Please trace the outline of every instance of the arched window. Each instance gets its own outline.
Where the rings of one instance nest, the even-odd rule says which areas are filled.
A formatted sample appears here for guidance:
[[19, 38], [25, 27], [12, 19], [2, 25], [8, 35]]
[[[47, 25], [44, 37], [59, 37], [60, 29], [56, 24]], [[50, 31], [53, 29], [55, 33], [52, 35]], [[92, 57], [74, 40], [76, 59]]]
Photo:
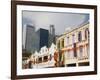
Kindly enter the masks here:
[[81, 30], [78, 34], [78, 41], [82, 41], [82, 37]]
[[85, 30], [85, 38], [86, 40], [89, 39], [89, 29], [87, 27]]
[[73, 33], [72, 38], [72, 43], [75, 43], [75, 35]]
[[69, 35], [67, 38], [67, 45], [69, 45]]

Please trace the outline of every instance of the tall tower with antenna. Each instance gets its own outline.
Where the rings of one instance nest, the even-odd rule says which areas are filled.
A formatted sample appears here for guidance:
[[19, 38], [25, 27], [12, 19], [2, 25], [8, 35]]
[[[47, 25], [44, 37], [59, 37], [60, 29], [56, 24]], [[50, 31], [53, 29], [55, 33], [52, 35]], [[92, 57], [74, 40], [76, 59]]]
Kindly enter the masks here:
[[49, 42], [48, 40], [48, 46], [50, 47], [53, 42], [55, 45], [55, 29], [54, 25], [50, 25], [49, 30], [49, 40], [48, 38]]

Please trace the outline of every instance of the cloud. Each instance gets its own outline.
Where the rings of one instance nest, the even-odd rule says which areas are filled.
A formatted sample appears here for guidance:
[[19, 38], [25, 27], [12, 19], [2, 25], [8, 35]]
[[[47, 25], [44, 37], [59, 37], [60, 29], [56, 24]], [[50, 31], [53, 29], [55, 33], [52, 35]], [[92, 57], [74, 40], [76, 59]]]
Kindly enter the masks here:
[[50, 12], [41, 12], [27, 11], [23, 11], [23, 15], [22, 20], [23, 20], [23, 24], [30, 24], [30, 23], [34, 25], [35, 25], [36, 29], [42, 28], [49, 29], [50, 24], [53, 24], [55, 27], [56, 33], [59, 34], [63, 33], [67, 27], [76, 27], [81, 24], [87, 21], [88, 21], [89, 17], [89, 14], [84, 14], [86, 13], [81, 14], [77, 13], [64, 13]]

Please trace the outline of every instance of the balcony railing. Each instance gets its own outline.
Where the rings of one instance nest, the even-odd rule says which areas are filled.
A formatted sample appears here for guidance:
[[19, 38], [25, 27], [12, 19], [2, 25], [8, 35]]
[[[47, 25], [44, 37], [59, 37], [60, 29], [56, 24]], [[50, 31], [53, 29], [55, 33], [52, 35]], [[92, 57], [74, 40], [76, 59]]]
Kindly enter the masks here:
[[78, 57], [68, 58], [64, 61], [66, 61], [66, 64], [73, 63], [84, 62], [89, 61], [89, 57], [88, 56], [84, 56], [82, 57]]
[[87, 56], [82, 56], [84, 57], [79, 57], [78, 60], [85, 60], [90, 58]]

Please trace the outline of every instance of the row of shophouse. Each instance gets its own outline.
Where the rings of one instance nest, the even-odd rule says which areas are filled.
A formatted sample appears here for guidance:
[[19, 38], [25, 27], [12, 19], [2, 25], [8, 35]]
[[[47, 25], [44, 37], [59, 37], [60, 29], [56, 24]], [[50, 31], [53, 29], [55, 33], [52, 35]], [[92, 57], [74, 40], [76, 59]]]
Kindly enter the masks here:
[[[64, 33], [58, 37], [56, 39], [56, 44], [52, 43], [50, 47], [48, 48], [45, 46], [41, 48], [39, 52], [35, 51], [35, 53], [34, 53], [31, 55], [30, 55], [28, 59], [23, 62], [24, 63], [26, 62], [28, 65], [28, 68], [37, 68], [50, 67], [64, 67], [62, 66], [68, 67], [77, 66], [75, 67], [82, 66], [89, 66], [89, 22], [88, 22], [84, 24], [83, 24], [76, 28], [72, 29], [68, 31], [64, 31], [66, 32]], [[23, 68], [27, 68], [27, 67], [23, 66]]]
[[57, 39], [56, 43], [57, 47], [61, 52], [61, 56], [62, 56], [60, 61], [63, 62], [64, 67], [65, 66], [88, 66], [89, 64], [89, 22], [88, 22], [84, 24], [83, 24], [76, 28], [66, 32], [61, 36]]
[[23, 64], [23, 68], [37, 68], [50, 67], [55, 67], [55, 63], [56, 63], [54, 59], [56, 58], [54, 58], [54, 54], [56, 51], [56, 45], [52, 43], [50, 47], [51, 48], [48, 48], [45, 46], [41, 48], [39, 52], [35, 51], [36, 52], [31, 55], [25, 60], [24, 59], [24, 63], [26, 63], [26, 65]]

